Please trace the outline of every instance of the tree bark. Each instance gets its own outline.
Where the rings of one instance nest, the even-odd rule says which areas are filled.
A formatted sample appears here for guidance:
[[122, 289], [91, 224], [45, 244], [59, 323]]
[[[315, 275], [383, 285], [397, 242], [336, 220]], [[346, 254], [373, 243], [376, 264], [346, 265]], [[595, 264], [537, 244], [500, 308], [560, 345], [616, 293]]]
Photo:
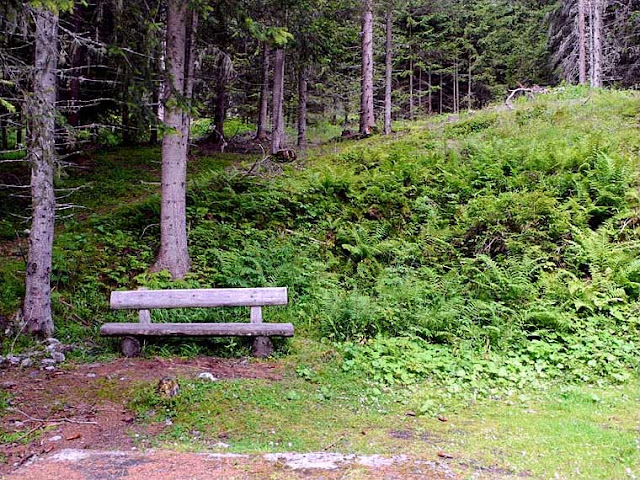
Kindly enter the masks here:
[[409, 119], [413, 119], [414, 113], [414, 70], [413, 59], [410, 59], [409, 64]]
[[428, 74], [428, 84], [429, 88], [428, 95], [428, 114], [432, 114], [433, 110], [432, 109], [433, 104], [431, 103], [433, 102], [432, 97], [432, 74], [431, 69], [429, 69]]
[[471, 58], [469, 58], [468, 71], [468, 76], [467, 107], [468, 111], [471, 111], [472, 107], [472, 65]]
[[586, 65], [586, 42], [585, 9], [585, 0], [578, 0], [578, 22], [579, 44], [579, 85], [585, 85], [587, 76]]
[[18, 145], [22, 145], [23, 143], [23, 139], [24, 117], [24, 113], [23, 109], [21, 105], [18, 106], [19, 111], [18, 118], [18, 123], [16, 133], [16, 148], [18, 148]]
[[188, 8], [186, 16], [186, 37], [184, 93], [184, 97], [188, 103], [188, 109], [183, 109], [182, 122], [182, 130], [183, 134], [186, 138], [186, 150], [185, 157], [188, 153], [190, 132], [191, 112], [193, 93], [195, 82], [196, 50], [196, 40], [198, 21], [198, 15], [196, 11]]
[[387, 135], [391, 134], [392, 108], [392, 46], [393, 2], [389, 1], [386, 14], [386, 29], [385, 80], [384, 121], [384, 134]]
[[272, 133], [271, 154], [275, 154], [283, 148], [285, 143], [285, 124], [283, 100], [284, 92], [284, 75], [285, 57], [283, 48], [278, 48], [275, 52], [274, 67], [272, 109]]
[[363, 0], [363, 10], [361, 38], [361, 54], [362, 58], [361, 73], [361, 96], [360, 119], [360, 134], [365, 135], [370, 134], [375, 125], [373, 97], [373, 0]]
[[256, 139], [259, 140], [265, 140], [267, 137], [268, 98], [269, 88], [268, 82], [269, 78], [269, 43], [264, 42], [262, 57], [262, 81], [259, 104], [259, 112]]
[[602, 38], [603, 20], [602, 16], [603, 12], [602, 4], [602, 0], [592, 0], [593, 10], [593, 47], [592, 86], [597, 88], [603, 86], [602, 73], [602, 61], [603, 51]]
[[301, 66], [299, 71], [298, 86], [299, 101], [298, 108], [298, 146], [301, 151], [305, 151], [307, 147], [307, 100], [308, 78], [308, 67], [305, 65]]
[[29, 249], [26, 270], [26, 291], [24, 305], [24, 317], [29, 332], [43, 336], [50, 336], [54, 330], [51, 308], [51, 296], [50, 278], [52, 267], [52, 255], [55, 219], [54, 167], [55, 153], [55, 114], [56, 92], [56, 73], [58, 57], [58, 15], [44, 8], [35, 8], [35, 71], [33, 81], [33, 92], [26, 100], [27, 109], [31, 123], [28, 151], [28, 156], [31, 166], [32, 221], [29, 237]]
[[187, 11], [186, 4], [179, 0], [168, 1], [166, 41], [166, 71], [164, 103], [165, 123], [171, 131], [164, 135], [162, 144], [161, 217], [161, 244], [159, 254], [154, 266], [154, 270], [168, 270], [174, 279], [183, 278], [190, 266], [190, 261], [187, 246], [186, 217], [186, 177], [188, 126], [184, 117], [189, 117], [177, 102], [184, 101], [185, 89], [185, 79], [188, 68], [185, 64], [187, 53], [186, 35]]
[[8, 145], [8, 138], [6, 122], [4, 116], [0, 116], [0, 144], [2, 149], [4, 150], [8, 150], [9, 146]]

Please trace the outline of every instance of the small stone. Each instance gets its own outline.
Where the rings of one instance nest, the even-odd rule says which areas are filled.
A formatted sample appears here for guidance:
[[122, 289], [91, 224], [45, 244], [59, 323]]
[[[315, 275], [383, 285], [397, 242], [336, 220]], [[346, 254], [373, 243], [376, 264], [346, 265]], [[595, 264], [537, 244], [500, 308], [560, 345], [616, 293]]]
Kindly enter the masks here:
[[60, 352], [51, 352], [50, 356], [56, 363], [60, 363], [65, 361], [66, 358], [64, 354]]
[[7, 357], [7, 359], [10, 365], [15, 366], [21, 363], [21, 358], [17, 356], [11, 355]]
[[49, 439], [50, 442], [56, 442], [62, 440], [62, 436], [58, 435], [56, 435], [50, 438]]
[[54, 359], [50, 358], [44, 358], [46, 359], [42, 359], [41, 364], [46, 367], [47, 366], [55, 365], [56, 361]]
[[53, 337], [49, 337], [44, 341], [50, 345], [59, 345], [61, 342], [57, 339]]
[[33, 364], [33, 360], [30, 358], [26, 358], [22, 360], [20, 365], [21, 365], [22, 368], [27, 368], [32, 366]]
[[98, 376], [94, 373], [88, 373], [87, 372], [86, 377], [90, 378], [94, 378]]
[[164, 422], [166, 426], [172, 426], [173, 424], [172, 420], [168, 418]]
[[229, 448], [229, 444], [220, 441], [216, 443], [212, 446], [219, 448]]
[[50, 353], [56, 352], [57, 350], [57, 345], [53, 344], [46, 346], [45, 349], [46, 351]]
[[51, 365], [50, 365], [43, 368], [47, 371], [53, 371], [55, 370], [55, 366]]
[[199, 374], [198, 373], [197, 378], [200, 379], [207, 380], [213, 382], [217, 381], [219, 379], [215, 377], [209, 372], [203, 372]]

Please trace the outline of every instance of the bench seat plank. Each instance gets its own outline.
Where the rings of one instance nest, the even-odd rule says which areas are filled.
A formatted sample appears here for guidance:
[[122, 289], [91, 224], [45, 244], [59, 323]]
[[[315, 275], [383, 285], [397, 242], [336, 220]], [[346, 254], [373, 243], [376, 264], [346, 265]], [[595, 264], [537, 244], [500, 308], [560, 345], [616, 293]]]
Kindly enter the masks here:
[[209, 289], [180, 289], [156, 290], [115, 291], [111, 293], [111, 299], [110, 303], [112, 309], [127, 309], [144, 310], [168, 308], [181, 308], [192, 307], [196, 308], [219, 307], [250, 306], [287, 305], [287, 287], [266, 287], [264, 288], [231, 288]]
[[290, 337], [294, 335], [294, 329], [292, 323], [152, 323], [148, 324], [142, 323], [104, 323], [99, 333], [103, 336], [275, 336]]

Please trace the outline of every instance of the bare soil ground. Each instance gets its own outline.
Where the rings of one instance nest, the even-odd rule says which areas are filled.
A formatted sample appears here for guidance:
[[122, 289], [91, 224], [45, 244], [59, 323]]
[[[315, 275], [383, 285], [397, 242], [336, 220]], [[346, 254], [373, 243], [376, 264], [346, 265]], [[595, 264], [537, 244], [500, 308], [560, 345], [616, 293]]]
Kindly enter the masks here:
[[[111, 449], [128, 451], [135, 447], [138, 438], [155, 435], [163, 429], [163, 425], [150, 425], [144, 426], [135, 424], [135, 415], [127, 410], [128, 394], [138, 382], [158, 380], [168, 375], [194, 375], [200, 372], [209, 372], [218, 379], [249, 378], [277, 380], [282, 376], [282, 367], [276, 363], [251, 363], [245, 360], [208, 358], [200, 358], [192, 360], [172, 359], [120, 359], [106, 363], [82, 364], [68, 364], [65, 369], [49, 372], [43, 370], [13, 368], [0, 370], [0, 387], [10, 394], [10, 405], [4, 417], [0, 418], [0, 430], [13, 435], [13, 442], [0, 445], [0, 454], [4, 461], [0, 463], [0, 475], [6, 474], [35, 457], [68, 448], [83, 449]], [[113, 389], [113, 382], [122, 383], [122, 389]]]
[[[307, 454], [288, 453], [257, 455], [190, 453], [147, 449], [144, 439], [152, 438], [166, 428], [164, 424], [137, 424], [134, 413], [126, 409], [131, 393], [140, 382], [154, 382], [166, 376], [193, 376], [206, 371], [219, 379], [250, 378], [277, 381], [283, 377], [284, 366], [277, 362], [251, 362], [241, 359], [198, 358], [189, 360], [179, 359], [119, 359], [103, 363], [83, 364], [67, 363], [64, 369], [51, 372], [35, 369], [8, 368], [0, 371], [0, 387], [9, 393], [9, 407], [0, 421], [0, 429], [11, 442], [0, 445], [0, 478], [30, 480], [63, 479], [67, 480], [156, 479], [294, 479], [305, 478], [334, 480], [345, 478], [368, 479], [456, 479], [460, 465], [449, 464], [449, 458], [423, 459], [400, 455], [346, 455], [326, 452]], [[504, 472], [471, 468], [472, 478], [513, 478]]]

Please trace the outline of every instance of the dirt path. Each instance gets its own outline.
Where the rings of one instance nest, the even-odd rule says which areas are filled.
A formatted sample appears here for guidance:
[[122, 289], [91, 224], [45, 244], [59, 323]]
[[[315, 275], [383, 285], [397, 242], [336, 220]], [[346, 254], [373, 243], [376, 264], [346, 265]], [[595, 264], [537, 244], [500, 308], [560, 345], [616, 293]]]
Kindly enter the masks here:
[[6, 478], [13, 480], [43, 480], [54, 479], [77, 480], [109, 480], [224, 479], [300, 479], [304, 478], [333, 480], [346, 478], [355, 479], [439, 479], [446, 480], [459, 478], [446, 464], [412, 459], [403, 456], [387, 457], [375, 455], [356, 456], [324, 453], [314, 454], [286, 454], [252, 455], [180, 453], [167, 451], [152, 451], [145, 453], [113, 451], [64, 450], [22, 467]]
[[168, 375], [184, 376], [207, 372], [220, 379], [249, 378], [276, 380], [281, 379], [283, 367], [275, 362], [253, 363], [243, 359], [198, 358], [193, 360], [171, 359], [120, 359], [106, 363], [82, 364], [69, 364], [63, 369], [51, 372], [35, 369], [12, 368], [0, 370], [0, 385], [9, 398], [6, 412], [0, 419], [0, 430], [9, 441], [0, 445], [0, 475], [9, 473], [35, 457], [55, 453], [63, 449], [104, 449], [128, 451], [140, 444], [140, 438], [151, 437], [163, 430], [164, 424], [138, 425], [132, 412], [126, 410], [130, 392], [141, 382], [155, 381]]

